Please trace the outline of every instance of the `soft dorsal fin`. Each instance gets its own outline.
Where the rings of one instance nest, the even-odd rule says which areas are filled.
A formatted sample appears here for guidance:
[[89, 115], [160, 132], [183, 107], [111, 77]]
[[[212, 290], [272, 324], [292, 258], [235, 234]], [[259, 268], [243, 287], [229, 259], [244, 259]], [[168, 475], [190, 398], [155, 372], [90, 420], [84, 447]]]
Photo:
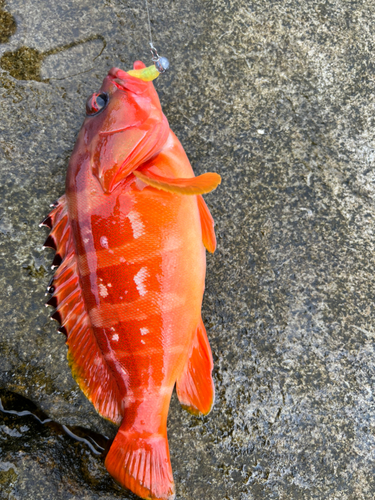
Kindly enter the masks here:
[[206, 173], [197, 177], [187, 178], [171, 178], [163, 177], [151, 172], [150, 170], [140, 172], [136, 170], [133, 172], [135, 176], [141, 180], [146, 184], [155, 188], [169, 192], [182, 195], [200, 195], [211, 192], [213, 190], [221, 183], [221, 178], [219, 174], [213, 173]]
[[204, 245], [208, 252], [214, 253], [216, 246], [216, 238], [214, 228], [214, 221], [210, 212], [202, 196], [198, 194], [197, 199], [199, 212], [200, 216], [202, 231], [202, 240]]

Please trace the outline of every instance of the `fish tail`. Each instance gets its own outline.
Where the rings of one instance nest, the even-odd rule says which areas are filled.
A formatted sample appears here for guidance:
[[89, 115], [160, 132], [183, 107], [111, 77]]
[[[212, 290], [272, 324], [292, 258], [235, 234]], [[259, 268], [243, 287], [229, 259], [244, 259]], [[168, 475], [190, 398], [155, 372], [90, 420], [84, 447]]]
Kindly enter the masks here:
[[125, 430], [125, 423], [123, 423], [119, 430], [106, 458], [105, 465], [108, 471], [115, 480], [122, 486], [130, 490], [141, 498], [149, 500], [171, 500], [175, 499], [175, 490], [169, 454], [169, 450], [166, 432], [165, 435], [160, 434], [140, 433], [130, 429]]

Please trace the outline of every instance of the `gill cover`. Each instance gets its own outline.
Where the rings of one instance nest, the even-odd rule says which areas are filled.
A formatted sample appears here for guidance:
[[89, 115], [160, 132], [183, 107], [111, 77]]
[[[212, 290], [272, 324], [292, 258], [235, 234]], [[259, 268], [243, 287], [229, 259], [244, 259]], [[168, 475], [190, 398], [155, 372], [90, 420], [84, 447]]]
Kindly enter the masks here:
[[[117, 68], [111, 68], [99, 91], [89, 98], [86, 106], [87, 116], [81, 130], [70, 162], [89, 162], [92, 171], [99, 181], [104, 192], [109, 193], [141, 163], [146, 161], [159, 152], [168, 137], [169, 127], [168, 121], [162, 112], [158, 96], [151, 81], [144, 81]], [[141, 70], [146, 66], [138, 60], [134, 65], [134, 70]], [[80, 165], [75, 164], [76, 172]]]

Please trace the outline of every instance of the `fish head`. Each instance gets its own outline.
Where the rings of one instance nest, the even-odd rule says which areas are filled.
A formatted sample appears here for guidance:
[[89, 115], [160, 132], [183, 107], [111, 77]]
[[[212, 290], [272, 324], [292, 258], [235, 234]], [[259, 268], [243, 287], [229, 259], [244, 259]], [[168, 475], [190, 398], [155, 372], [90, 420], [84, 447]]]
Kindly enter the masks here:
[[[169, 132], [169, 124], [162, 111], [159, 99], [155, 89], [151, 81], [145, 81], [117, 68], [112, 68], [104, 80], [100, 90], [88, 98], [86, 105], [86, 118], [82, 127], [76, 146], [76, 153], [84, 151], [85, 159], [89, 161], [92, 172], [97, 178], [104, 192], [108, 193], [115, 189], [121, 181], [127, 177], [141, 164], [148, 160], [160, 151], [167, 139]], [[134, 65], [134, 70], [139, 70], [146, 67], [142, 62], [138, 61]], [[73, 151], [72, 162], [76, 156]]]

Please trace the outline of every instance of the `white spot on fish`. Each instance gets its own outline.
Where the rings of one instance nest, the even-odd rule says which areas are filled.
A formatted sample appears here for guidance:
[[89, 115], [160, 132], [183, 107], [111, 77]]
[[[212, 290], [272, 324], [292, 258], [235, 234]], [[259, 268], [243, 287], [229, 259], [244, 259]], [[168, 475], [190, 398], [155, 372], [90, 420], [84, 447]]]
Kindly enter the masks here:
[[96, 355], [93, 361], [94, 365], [98, 366], [101, 365], [101, 360], [99, 355]]
[[127, 216], [130, 222], [132, 227], [133, 235], [134, 239], [137, 239], [144, 234], [144, 225], [142, 222], [138, 213], [134, 211], [130, 211]]
[[117, 333], [113, 335], [112, 338], [113, 341], [118, 341], [119, 340], [119, 336]]
[[[126, 408], [132, 405], [136, 400], [134, 396], [133, 392], [128, 389], [127, 390], [127, 396], [123, 399], [124, 407], [125, 408]], [[122, 370], [127, 377], [128, 377], [128, 373], [123, 369]], [[121, 431], [121, 430], [119, 431], [125, 433], [125, 431]]]
[[112, 284], [110, 283], [107, 284], [108, 287], [112, 287]]
[[108, 296], [108, 292], [106, 286], [102, 284], [97, 285], [99, 286], [99, 295], [104, 298]]
[[166, 240], [163, 246], [163, 251], [174, 251], [180, 248], [181, 246], [181, 242], [179, 238], [173, 235], [170, 235]]
[[149, 329], [147, 328], [142, 328], [140, 329], [141, 335], [147, 335], [145, 334], [149, 333]]
[[163, 301], [161, 305], [161, 310], [164, 312], [169, 312], [179, 308], [185, 305], [186, 300], [185, 297], [179, 296], [178, 294], [174, 293], [165, 293], [163, 296]]
[[145, 341], [143, 340], [140, 341], [142, 342], [140, 343], [145, 344]]
[[104, 248], [108, 249], [108, 240], [106, 236], [102, 236], [101, 238], [100, 236], [100, 245]]
[[124, 257], [120, 257], [119, 261], [122, 263], [126, 262], [125, 261], [125, 258]]
[[136, 178], [135, 182], [136, 186], [138, 189], [138, 190], [142, 191], [146, 186], [147, 188], [147, 184], [140, 180], [141, 179]]
[[143, 296], [147, 293], [146, 287], [144, 282], [148, 275], [148, 271], [146, 267], [142, 267], [139, 271], [134, 277], [134, 281], [136, 284], [137, 289], [140, 295]]

